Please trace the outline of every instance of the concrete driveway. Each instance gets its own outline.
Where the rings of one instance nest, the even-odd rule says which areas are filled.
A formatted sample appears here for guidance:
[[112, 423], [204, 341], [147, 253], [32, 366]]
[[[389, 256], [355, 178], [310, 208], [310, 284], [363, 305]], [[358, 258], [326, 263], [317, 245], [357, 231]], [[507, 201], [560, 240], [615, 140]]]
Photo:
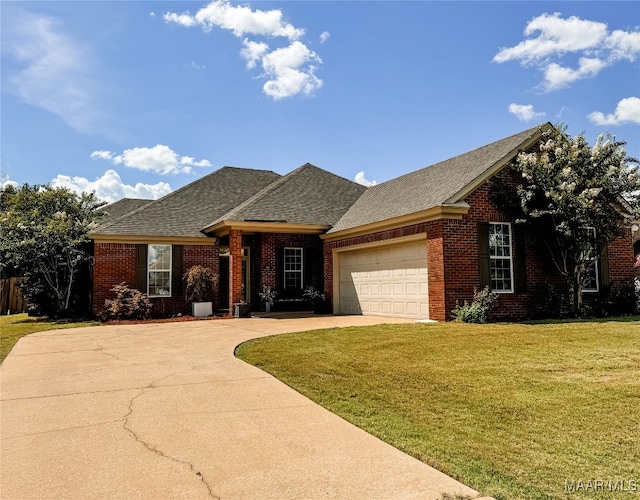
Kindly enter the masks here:
[[477, 496], [477, 492], [354, 427], [263, 372], [233, 357], [234, 347], [248, 339], [280, 333], [321, 328], [403, 321], [383, 318], [322, 316], [302, 318], [256, 318], [99, 327], [43, 332], [22, 338], [0, 368], [1, 405], [0, 410], [1, 461], [0, 495], [2, 499], [93, 499], [172, 498], [269, 499], [338, 498], [342, 499], [441, 498], [443, 492]]

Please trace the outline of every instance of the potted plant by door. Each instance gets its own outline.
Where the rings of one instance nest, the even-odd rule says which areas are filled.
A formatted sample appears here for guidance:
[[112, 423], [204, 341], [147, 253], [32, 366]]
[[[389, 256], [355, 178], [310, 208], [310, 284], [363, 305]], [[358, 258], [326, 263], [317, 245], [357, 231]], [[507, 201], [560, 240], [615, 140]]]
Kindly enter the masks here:
[[262, 292], [257, 293], [261, 299], [261, 300], [265, 302], [265, 310], [268, 314], [271, 310], [271, 307], [277, 296], [277, 292], [268, 287], [263, 286]]
[[320, 314], [324, 312], [324, 304], [325, 296], [317, 290], [311, 285], [306, 287], [302, 294], [304, 298], [310, 301], [312, 309], [315, 314]]
[[188, 300], [192, 301], [192, 315], [198, 317], [210, 316], [213, 314], [211, 297], [213, 288], [218, 282], [218, 275], [209, 268], [202, 265], [194, 265], [188, 269], [183, 278], [185, 285], [185, 293]]

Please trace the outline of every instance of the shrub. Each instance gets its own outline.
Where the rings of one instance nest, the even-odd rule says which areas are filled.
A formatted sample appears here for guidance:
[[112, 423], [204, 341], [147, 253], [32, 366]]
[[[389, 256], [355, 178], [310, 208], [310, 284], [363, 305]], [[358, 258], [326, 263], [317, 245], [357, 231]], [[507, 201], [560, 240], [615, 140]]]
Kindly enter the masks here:
[[489, 312], [493, 307], [499, 295], [491, 292], [487, 285], [483, 290], [479, 291], [474, 287], [474, 297], [471, 303], [465, 300], [462, 306], [457, 302], [455, 307], [452, 311], [452, 317], [457, 321], [468, 323], [487, 323]]
[[115, 298], [105, 300], [105, 307], [100, 316], [103, 321], [115, 319], [145, 319], [149, 317], [152, 309], [152, 305], [146, 295], [136, 289], [131, 288], [124, 282], [113, 287], [111, 291], [115, 293]]
[[191, 300], [197, 302], [201, 302], [210, 300], [214, 285], [217, 285], [219, 277], [211, 269], [201, 265], [194, 265], [188, 269], [183, 278], [186, 285], [185, 293], [188, 300]]

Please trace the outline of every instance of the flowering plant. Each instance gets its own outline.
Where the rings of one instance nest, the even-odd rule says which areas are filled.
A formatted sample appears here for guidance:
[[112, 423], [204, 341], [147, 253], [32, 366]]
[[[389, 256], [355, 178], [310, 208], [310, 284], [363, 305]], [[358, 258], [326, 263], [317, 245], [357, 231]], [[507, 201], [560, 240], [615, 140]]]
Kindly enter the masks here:
[[323, 294], [318, 291], [312, 286], [307, 286], [303, 292], [302, 296], [309, 300], [314, 301], [317, 299], [321, 299], [324, 300], [324, 294]]
[[275, 290], [271, 290], [271, 289], [272, 288], [263, 286], [263, 291], [258, 293], [258, 294], [262, 301], [272, 304], [275, 300], [277, 296], [277, 292]]

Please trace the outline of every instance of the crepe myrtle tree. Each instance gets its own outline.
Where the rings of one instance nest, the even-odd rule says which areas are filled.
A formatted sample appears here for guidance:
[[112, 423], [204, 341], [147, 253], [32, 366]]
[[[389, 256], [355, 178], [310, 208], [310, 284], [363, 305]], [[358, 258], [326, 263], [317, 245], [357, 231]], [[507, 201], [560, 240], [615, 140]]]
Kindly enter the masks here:
[[87, 292], [80, 282], [83, 271], [87, 270], [92, 257], [87, 233], [96, 226], [102, 214], [98, 209], [103, 205], [93, 194], [78, 195], [65, 188], [56, 188], [46, 185], [25, 185], [17, 188], [9, 186], [0, 191], [0, 268], [3, 276], [21, 276], [25, 278], [21, 285], [21, 290], [31, 309], [40, 314], [52, 317], [71, 317], [78, 313], [79, 296]]
[[517, 189], [522, 219], [517, 221], [535, 225], [556, 267], [566, 282], [571, 297], [570, 308], [573, 314], [579, 314], [583, 307], [583, 291], [590, 279], [589, 270], [593, 268], [611, 240], [627, 231], [633, 218], [638, 216], [639, 209], [640, 176], [637, 159], [627, 156], [624, 142], [618, 141], [608, 133], [601, 134], [591, 148], [582, 134], [572, 137], [568, 134], [565, 125], [546, 126], [537, 148], [517, 155], [514, 168], [522, 173], [523, 182]]

